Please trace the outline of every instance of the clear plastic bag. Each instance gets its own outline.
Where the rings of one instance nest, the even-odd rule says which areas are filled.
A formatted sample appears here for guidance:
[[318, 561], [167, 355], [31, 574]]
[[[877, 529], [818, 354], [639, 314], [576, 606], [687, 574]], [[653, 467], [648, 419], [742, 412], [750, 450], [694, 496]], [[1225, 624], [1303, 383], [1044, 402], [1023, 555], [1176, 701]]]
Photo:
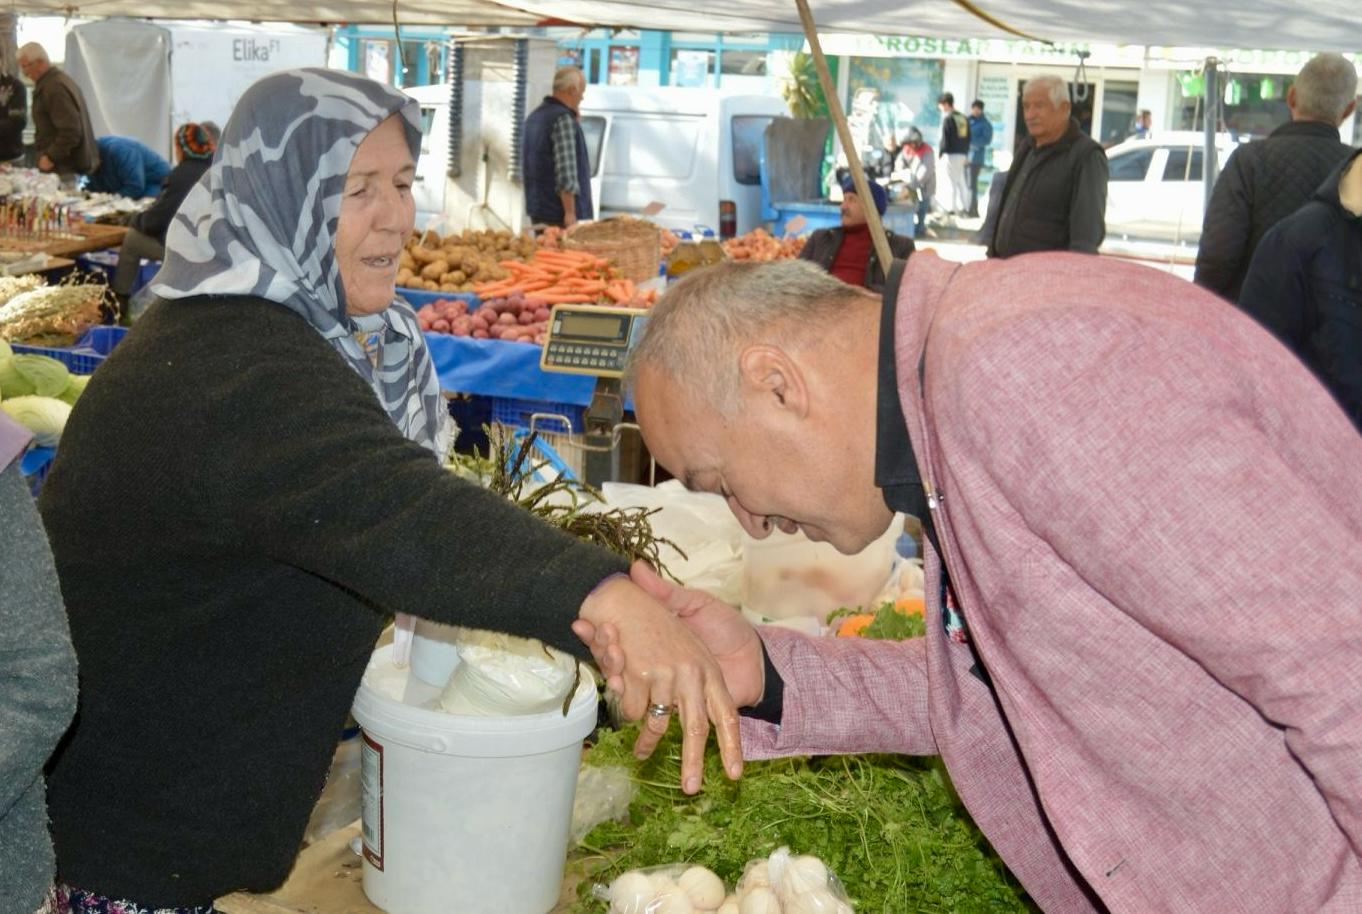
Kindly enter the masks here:
[[620, 875], [609, 886], [595, 885], [592, 893], [599, 899], [609, 903], [608, 914], [853, 914], [852, 904], [842, 884], [822, 860], [810, 855], [795, 855], [782, 846], [768, 857], [749, 861], [733, 892], [729, 893], [716, 875], [704, 867], [676, 864], [632, 870]]
[[673, 864], [628, 871], [620, 875], [609, 886], [595, 885], [592, 893], [599, 899], [609, 903], [608, 914], [711, 914], [725, 910], [725, 905], [732, 899], [719, 877], [705, 867], [682, 864]]
[[499, 716], [546, 713], [562, 706], [569, 693], [577, 684], [578, 664], [574, 657], [544, 646], [541, 642], [500, 633], [462, 629], [458, 646], [459, 663], [450, 677], [440, 700], [441, 707], [448, 713], [481, 716]]

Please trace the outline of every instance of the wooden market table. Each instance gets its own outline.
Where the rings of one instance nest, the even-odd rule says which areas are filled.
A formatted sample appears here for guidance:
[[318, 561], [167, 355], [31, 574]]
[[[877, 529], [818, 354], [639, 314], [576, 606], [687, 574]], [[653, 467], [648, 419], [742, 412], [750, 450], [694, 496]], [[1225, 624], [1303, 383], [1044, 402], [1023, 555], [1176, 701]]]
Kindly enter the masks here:
[[0, 235], [0, 251], [14, 251], [30, 253], [43, 252], [56, 257], [69, 257], [101, 249], [120, 246], [128, 230], [126, 226], [91, 223], [77, 223], [47, 235], [36, 237], [10, 236]]
[[[350, 841], [361, 833], [359, 823], [355, 822], [302, 851], [288, 880], [277, 890], [268, 894], [235, 893], [218, 899], [213, 907], [222, 914], [384, 914], [383, 910], [370, 903], [362, 891], [361, 859], [350, 850]], [[581, 879], [570, 862], [557, 905], [548, 914], [566, 914], [576, 899], [576, 888]]]

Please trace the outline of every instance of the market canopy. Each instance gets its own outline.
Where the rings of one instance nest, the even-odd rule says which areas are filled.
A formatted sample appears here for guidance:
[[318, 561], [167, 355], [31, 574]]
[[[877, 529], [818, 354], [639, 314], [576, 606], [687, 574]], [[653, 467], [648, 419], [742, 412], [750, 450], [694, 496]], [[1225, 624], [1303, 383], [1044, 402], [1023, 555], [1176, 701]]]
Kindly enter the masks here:
[[[1039, 39], [1157, 46], [1362, 51], [1362, 36], [1357, 27], [1358, 0], [1238, 0], [1230, 6], [1198, 0], [978, 0], [977, 4], [964, 0], [812, 0], [813, 16], [821, 32], [855, 32], [885, 35], [925, 35], [946, 38], [999, 38], [1008, 35], [998, 24]], [[793, 0], [500, 0], [396, 0], [396, 14], [400, 23], [468, 27], [556, 24], [696, 31], [802, 31]], [[14, 13], [92, 17], [126, 16], [177, 19], [242, 19], [266, 21], [392, 24], [394, 15], [393, 0], [15, 0], [9, 8]]]
[[[1007, 35], [987, 18], [1032, 37], [1053, 41], [1080, 41], [1157, 46], [1305, 50], [1362, 51], [1362, 34], [1358, 27], [1359, 0], [1237, 0], [1232, 4], [1194, 0], [976, 0], [809, 0], [819, 32], [858, 32], [885, 35], [922, 35], [949, 38], [999, 38]], [[520, 8], [572, 21], [638, 28], [695, 31], [771, 31], [798, 32], [803, 29], [793, 0], [650, 0], [645, 4], [620, 0], [504, 0]]]

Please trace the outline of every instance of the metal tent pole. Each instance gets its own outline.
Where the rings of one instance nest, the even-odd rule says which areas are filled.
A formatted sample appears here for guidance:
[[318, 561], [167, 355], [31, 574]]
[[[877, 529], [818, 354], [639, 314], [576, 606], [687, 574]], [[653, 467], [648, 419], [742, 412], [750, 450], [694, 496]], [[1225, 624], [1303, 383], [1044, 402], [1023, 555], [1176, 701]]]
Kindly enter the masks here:
[[806, 37], [813, 55], [815, 66], [839, 139], [846, 154], [856, 193], [862, 202], [872, 240], [881, 266], [887, 277], [892, 258], [892, 254], [882, 222], [869, 191], [868, 180], [865, 174], [821, 46], [807, 0], [796, 0], [799, 13]]
[[1209, 211], [1214, 186], [1219, 174], [1219, 167], [1216, 142], [1219, 123], [1220, 97], [1219, 64], [1217, 58], [1211, 57], [1206, 60], [1204, 68], [1204, 135], [1203, 176], [1205, 211]]

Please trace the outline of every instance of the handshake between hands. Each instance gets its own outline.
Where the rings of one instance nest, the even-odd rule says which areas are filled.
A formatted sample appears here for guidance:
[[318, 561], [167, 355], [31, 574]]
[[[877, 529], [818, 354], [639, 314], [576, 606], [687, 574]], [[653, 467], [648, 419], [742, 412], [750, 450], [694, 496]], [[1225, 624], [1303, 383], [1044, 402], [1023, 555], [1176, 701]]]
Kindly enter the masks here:
[[755, 629], [736, 609], [701, 591], [687, 589], [662, 579], [646, 562], [634, 562], [628, 580], [622, 576], [607, 581], [585, 600], [572, 630], [588, 645], [609, 689], [619, 696], [621, 713], [629, 720], [645, 719], [633, 751], [640, 758], [648, 758], [668, 728], [673, 709], [680, 716], [682, 729], [682, 789], [690, 795], [699, 791], [710, 722], [714, 725], [725, 772], [732, 780], [741, 776], [743, 765], [737, 708], [757, 705], [763, 694], [763, 648]]

